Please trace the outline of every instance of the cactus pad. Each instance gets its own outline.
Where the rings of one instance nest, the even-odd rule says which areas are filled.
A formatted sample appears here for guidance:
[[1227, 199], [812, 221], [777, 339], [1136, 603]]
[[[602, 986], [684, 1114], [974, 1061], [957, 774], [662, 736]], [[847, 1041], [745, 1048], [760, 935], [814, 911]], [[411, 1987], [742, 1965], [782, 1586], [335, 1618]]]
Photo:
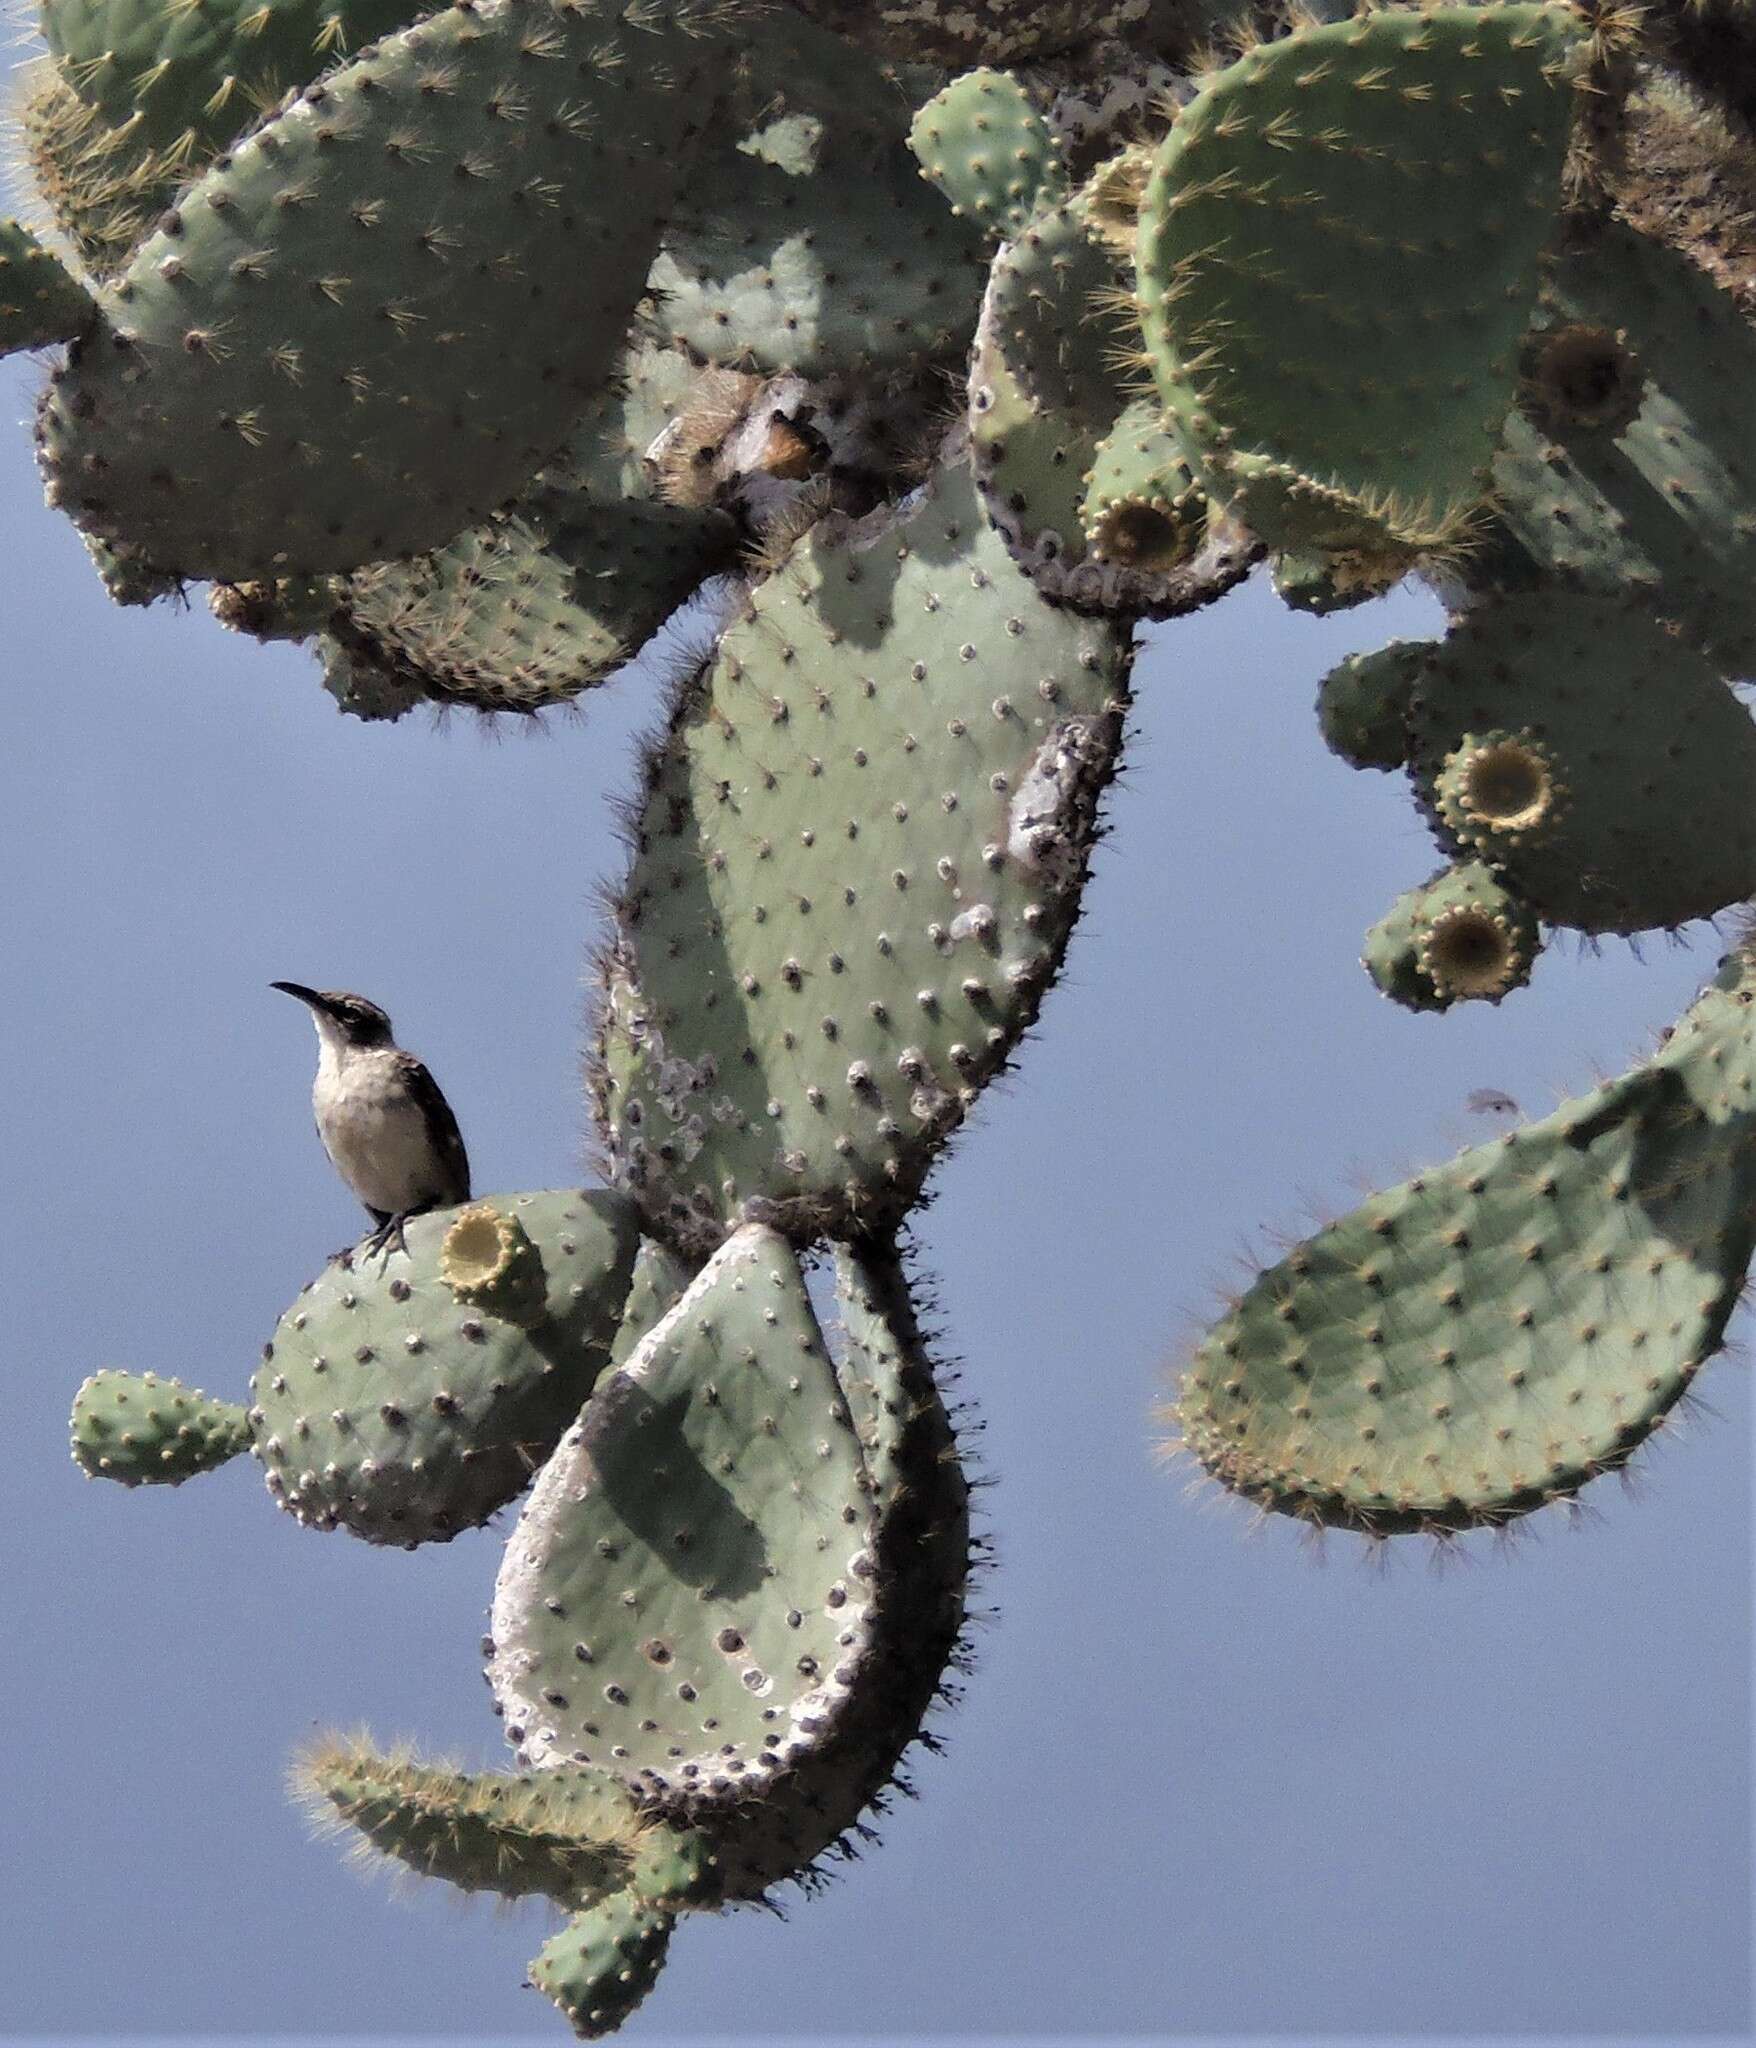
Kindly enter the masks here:
[[606, 986], [591, 1084], [613, 1176], [641, 1202], [655, 1233], [709, 1250], [729, 1224], [756, 1214], [799, 1237], [878, 1226], [911, 1203], [930, 1164], [1035, 1014], [1076, 916], [1099, 793], [1115, 763], [1129, 656], [1122, 634], [1045, 607], [981, 518], [966, 469], [954, 468], [919, 502], [850, 527], [819, 529], [755, 593], [651, 754], [633, 864], [602, 966]]
[[626, 1364], [606, 1377], [540, 1477], [507, 1548], [493, 1603], [491, 1683], [524, 1763], [594, 1762], [644, 1796], [671, 1793], [695, 1808], [747, 1800], [831, 1724], [855, 1677], [872, 1599], [871, 1513], [860, 1446], [794, 1256], [775, 1234], [753, 1224], [733, 1235]]
[[1448, 842], [1486, 859], [1543, 920], [1592, 932], [1633, 932], [1705, 917], [1756, 892], [1756, 728], [1745, 708], [1693, 648], [1623, 601], [1550, 591], [1495, 600], [1473, 609], [1433, 651], [1413, 691], [1411, 774]]
[[922, 175], [939, 187], [955, 212], [976, 222], [996, 240], [1010, 240], [1024, 230], [1034, 215], [1061, 196], [1063, 179], [1053, 134], [1023, 86], [1009, 74], [984, 68], [965, 73], [919, 110], [910, 131], [910, 144], [921, 163]]
[[96, 318], [96, 303], [84, 287], [26, 226], [9, 219], [0, 221], [0, 354], [45, 347], [78, 336]]
[[666, 1958], [676, 1916], [627, 1892], [610, 1895], [576, 1916], [547, 1942], [531, 1966], [531, 1982], [555, 2002], [579, 2039], [594, 2040], [615, 2033], [652, 1990]]
[[1326, 745], [1341, 759], [1358, 768], [1389, 770], [1406, 765], [1409, 752], [1408, 720], [1414, 687], [1432, 649], [1426, 642], [1393, 642], [1386, 647], [1346, 658], [1326, 675], [1319, 687], [1317, 710], [1320, 729]]
[[1499, 1523], [1576, 1492], [1597, 1474], [1620, 1466], [1673, 1408], [1702, 1363], [1719, 1349], [1753, 1250], [1749, 1160], [1756, 1135], [1756, 976], [1747, 957], [1735, 954], [1652, 1060], [1549, 1116], [1370, 1200], [1264, 1273], [1199, 1346], [1173, 1413], [1184, 1444], [1223, 1484], [1274, 1511], [1381, 1534]]
[[489, 1205], [515, 1222], [542, 1265], [546, 1314], [540, 1321], [522, 1288], [515, 1322], [461, 1300], [445, 1276], [457, 1211], [433, 1211], [406, 1224], [408, 1256], [331, 1265], [284, 1316], [255, 1376], [250, 1417], [271, 1493], [302, 1522], [408, 1548], [477, 1525], [513, 1499], [577, 1413], [607, 1357], [631, 1274], [637, 1239], [630, 1205], [607, 1192], [558, 1192], [497, 1197]]
[[89, 1377], [77, 1391], [72, 1412], [71, 1443], [73, 1459], [89, 1477], [109, 1478], [125, 1485], [176, 1484], [229, 1461], [250, 1447], [251, 1429], [244, 1407], [217, 1400], [174, 1379], [104, 1370]]
[[1517, 389], [1517, 346], [1536, 302], [1540, 257], [1556, 222], [1574, 109], [1568, 74], [1583, 26], [1570, 7], [1498, 4], [1379, 10], [1261, 45], [1215, 76], [1175, 118], [1141, 203], [1139, 277], [1144, 330], [1164, 404], [1202, 455], [1209, 492], [1275, 547], [1407, 558], [1458, 539], [1488, 495], [1488, 466]]
[[517, 0], [494, 11], [454, 8], [394, 35], [312, 87], [192, 184], [102, 299], [104, 331], [75, 352], [45, 398], [38, 431], [51, 494], [83, 525], [183, 574], [228, 579], [337, 571], [442, 545], [510, 497], [558, 447], [615, 362], [677, 182], [708, 47], [690, 33], [709, 0], [669, 0], [663, 10], [602, 0]]

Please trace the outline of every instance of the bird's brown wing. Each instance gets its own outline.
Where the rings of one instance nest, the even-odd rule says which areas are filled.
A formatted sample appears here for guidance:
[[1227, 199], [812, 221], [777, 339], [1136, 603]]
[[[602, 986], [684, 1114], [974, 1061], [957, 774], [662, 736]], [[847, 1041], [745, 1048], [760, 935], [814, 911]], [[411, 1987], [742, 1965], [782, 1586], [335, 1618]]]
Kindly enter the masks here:
[[434, 1192], [437, 1205], [467, 1202], [470, 1198], [470, 1171], [466, 1148], [454, 1114], [428, 1068], [413, 1055], [400, 1051], [397, 1056], [398, 1070], [433, 1135], [436, 1150], [446, 1185]]

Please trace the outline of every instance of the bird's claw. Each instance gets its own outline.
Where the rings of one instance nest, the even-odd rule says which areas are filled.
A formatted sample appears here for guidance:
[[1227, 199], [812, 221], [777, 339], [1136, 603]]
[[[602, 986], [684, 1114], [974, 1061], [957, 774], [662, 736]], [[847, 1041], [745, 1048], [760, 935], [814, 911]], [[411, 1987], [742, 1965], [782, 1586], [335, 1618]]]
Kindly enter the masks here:
[[409, 1256], [404, 1230], [409, 1212], [401, 1212], [387, 1219], [359, 1248], [362, 1259], [368, 1259], [376, 1253], [386, 1265], [391, 1250], [400, 1250], [405, 1256]]

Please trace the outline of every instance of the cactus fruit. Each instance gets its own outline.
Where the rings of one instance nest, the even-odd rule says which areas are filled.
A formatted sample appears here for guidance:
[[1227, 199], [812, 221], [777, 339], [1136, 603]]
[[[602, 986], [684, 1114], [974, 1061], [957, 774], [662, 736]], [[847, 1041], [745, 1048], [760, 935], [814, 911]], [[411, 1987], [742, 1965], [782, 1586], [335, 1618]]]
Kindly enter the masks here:
[[1161, 576], [1181, 566], [1197, 553], [1208, 535], [1207, 501], [1175, 437], [1165, 428], [1156, 401], [1138, 399], [1123, 410], [1108, 435], [1098, 444], [1085, 477], [1086, 492], [1082, 510], [1085, 539], [1095, 561]]
[[1199, 454], [1206, 488], [1271, 545], [1402, 565], [1464, 537], [1488, 496], [1488, 465], [1516, 392], [1516, 350], [1536, 300], [1542, 255], [1559, 213], [1575, 100], [1570, 82], [1583, 25], [1565, 6], [1497, 5], [1391, 9], [1302, 30], [1256, 48], [1210, 79], [1173, 121], [1142, 200], [1138, 254], [1142, 324], [1163, 404]]
[[175, 1484], [221, 1465], [249, 1448], [252, 1433], [244, 1407], [215, 1399], [174, 1379], [105, 1370], [90, 1376], [77, 1391], [72, 1411], [71, 1444], [73, 1459], [89, 1477], [109, 1478], [125, 1485]]
[[957, 464], [918, 501], [851, 527], [818, 529], [753, 595], [650, 753], [633, 863], [600, 968], [606, 985], [590, 1085], [613, 1180], [639, 1200], [651, 1231], [686, 1249], [710, 1250], [730, 1224], [758, 1215], [799, 1237], [880, 1229], [913, 1201], [928, 1168], [1035, 1014], [1076, 917], [1100, 791], [1112, 772], [1125, 704], [1129, 650], [1114, 630], [1046, 607], [982, 521], [966, 467]]
[[1412, 692], [1410, 773], [1440, 835], [1451, 848], [1484, 859], [1543, 920], [1593, 933], [1636, 932], [1705, 917], [1756, 893], [1756, 726], [1725, 684], [1692, 648], [1625, 601], [1551, 591], [1494, 599], [1475, 608], [1431, 651]]
[[1629, 1457], [1679, 1400], [1702, 1363], [1720, 1349], [1756, 1240], [1748, 1189], [1756, 1063], [1756, 967], [1746, 949], [1732, 956], [1654, 1058], [1555, 1113], [1371, 1199], [1263, 1273], [1200, 1344], [1170, 1414], [1184, 1445], [1222, 1484], [1274, 1511], [1374, 1534], [1501, 1523], [1571, 1494]]
[[75, 338], [93, 322], [98, 311], [93, 298], [26, 226], [13, 219], [0, 220], [0, 355], [26, 349], [40, 348]]
[[46, 393], [38, 430], [50, 492], [81, 524], [179, 574], [227, 579], [340, 571], [437, 546], [494, 510], [551, 456], [614, 362], [678, 183], [710, 58], [700, 35], [715, 0], [668, 0], [662, 10], [599, 0], [524, 0], [493, 12], [453, 9], [403, 30], [311, 87], [186, 189], [122, 275], [101, 293], [102, 324]]
[[1021, 83], [1008, 73], [979, 68], [961, 76], [916, 112], [909, 142], [920, 162], [922, 175], [940, 188], [955, 213], [978, 222], [995, 240], [1010, 240], [1026, 228], [1034, 216], [1066, 195], [1053, 132]]
[[1362, 962], [1382, 993], [1413, 1011], [1443, 1011], [1459, 1000], [1495, 1001], [1527, 983], [1541, 942], [1537, 919], [1483, 862], [1464, 862], [1443, 871], [1399, 898], [1388, 914], [1368, 934]]

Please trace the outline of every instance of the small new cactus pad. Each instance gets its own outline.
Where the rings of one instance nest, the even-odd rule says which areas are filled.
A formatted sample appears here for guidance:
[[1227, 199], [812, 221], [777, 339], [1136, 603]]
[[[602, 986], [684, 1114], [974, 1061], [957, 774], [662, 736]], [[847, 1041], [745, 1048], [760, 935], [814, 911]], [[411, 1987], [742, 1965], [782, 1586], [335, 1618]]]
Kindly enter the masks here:
[[1356, 768], [1390, 770], [1406, 765], [1409, 753], [1408, 721], [1413, 690], [1431, 652], [1431, 643], [1398, 641], [1374, 651], [1349, 656], [1325, 675], [1319, 687], [1317, 707], [1319, 724], [1325, 744], [1340, 758]]
[[507, 1547], [492, 1603], [490, 1680], [522, 1764], [593, 1763], [624, 1778], [637, 1795], [668, 1795], [694, 1809], [745, 1802], [830, 1728], [858, 1673], [873, 1596], [873, 1513], [859, 1441], [793, 1252], [772, 1231], [750, 1224], [732, 1236], [626, 1364], [607, 1374], [539, 1477]]
[[1122, 34], [1148, 17], [1153, 0], [796, 0], [811, 18], [893, 58], [961, 69], [973, 64], [1006, 64], [1047, 56]]
[[1445, 841], [1500, 868], [1510, 888], [1546, 921], [1592, 932], [1634, 932], [1703, 918], [1756, 893], [1756, 728], [1745, 708], [1695, 650], [1626, 601], [1551, 590], [1482, 602], [1432, 649], [1410, 700], [1411, 776]]
[[1184, 1445], [1220, 1482], [1273, 1511], [1377, 1534], [1500, 1523], [1576, 1492], [1596, 1475], [1622, 1465], [1679, 1400], [1702, 1363], [1720, 1349], [1753, 1249], [1749, 1164], [1756, 1139], [1756, 973], [1747, 954], [1734, 954], [1652, 1060], [1553, 1113], [1369, 1200], [1265, 1271], [1200, 1344], [1172, 1412]]
[[629, 1891], [607, 1896], [574, 1917], [546, 1943], [530, 1967], [531, 1982], [558, 2006], [579, 2039], [594, 2040], [615, 2033], [652, 1990], [664, 1965], [676, 1915], [646, 1903]]
[[55, 255], [17, 220], [0, 220], [0, 355], [48, 346], [74, 338], [95, 320], [97, 309], [92, 296]]
[[186, 576], [228, 579], [338, 571], [443, 545], [512, 496], [557, 448], [614, 363], [680, 176], [711, 47], [692, 33], [711, 0], [622, 7], [613, 0], [514, 0], [493, 11], [454, 7], [402, 31], [308, 89], [186, 189], [123, 274], [99, 295], [103, 318], [45, 395], [38, 433], [50, 494], [82, 525]]
[[999, 346], [1030, 402], [1039, 409], [1074, 412], [1105, 432], [1131, 397], [1119, 358], [1115, 296], [1120, 277], [1117, 256], [1095, 230], [1084, 193], [1069, 197], [1036, 216], [1016, 239], [997, 254], [989, 275], [987, 317], [992, 321]]
[[111, 1479], [125, 1485], [175, 1484], [225, 1463], [250, 1448], [251, 1430], [246, 1410], [240, 1405], [218, 1400], [173, 1378], [105, 1370], [90, 1376], [76, 1392], [71, 1419], [71, 1455], [87, 1476]]
[[295, 1759], [290, 1775], [291, 1793], [325, 1832], [352, 1830], [356, 1854], [390, 1860], [466, 1891], [490, 1891], [507, 1898], [541, 1895], [567, 1905], [623, 1887], [630, 1879], [642, 1819], [622, 1783], [599, 1772], [572, 1766], [521, 1776], [467, 1773], [447, 1764], [419, 1762], [409, 1750], [379, 1753], [365, 1739], [325, 1736]]
[[882, 1226], [913, 1202], [928, 1167], [1036, 1013], [1076, 917], [1099, 794], [1115, 765], [1130, 653], [1123, 633], [1046, 607], [983, 520], [966, 467], [955, 465], [918, 501], [852, 526], [829, 521], [757, 588], [649, 755], [633, 860], [601, 966], [605, 986], [590, 1085], [613, 1179], [638, 1198], [655, 1234], [704, 1252], [744, 1216], [761, 1216], [799, 1238]]
[[1206, 465], [1208, 490], [1273, 546], [1406, 559], [1459, 538], [1487, 496], [1489, 463], [1517, 389], [1517, 347], [1535, 304], [1542, 254], [1558, 215], [1575, 98], [1568, 78], [1584, 25], [1568, 6], [1496, 5], [1380, 10], [1262, 44], [1213, 77], [1172, 122], [1142, 202], [1138, 251], [1141, 318], [1163, 401]]
[[1063, 196], [1065, 183], [1052, 130], [1020, 81], [1007, 73], [981, 67], [956, 79], [917, 112], [910, 131], [910, 144], [921, 163], [922, 175], [939, 187], [955, 212], [976, 222], [995, 240], [1010, 240], [1026, 228], [1033, 216]]
[[[580, 1409], [607, 1357], [630, 1281], [639, 1234], [627, 1200], [600, 1190], [499, 1196], [465, 1211], [437, 1210], [406, 1224], [407, 1254], [332, 1263], [282, 1319], [253, 1380], [250, 1420], [271, 1493], [302, 1522], [409, 1548], [478, 1525], [515, 1497]], [[496, 1293], [488, 1261], [469, 1255], [484, 1235], [513, 1243], [512, 1274], [504, 1275], [517, 1321], [466, 1299], [471, 1292]], [[531, 1258], [538, 1259], [543, 1295], [536, 1301]], [[485, 1208], [517, 1231], [486, 1224]]]
[[[1509, 566], [1609, 595], [1633, 596], [1680, 627], [1728, 676], [1756, 673], [1756, 421], [1742, 396], [1756, 378], [1756, 339], [1733, 297], [1686, 257], [1614, 220], [1563, 253], [1543, 297], [1551, 334], [1586, 329], [1615, 337], [1623, 358], [1614, 412], [1602, 420], [1573, 416], [1527, 387], [1525, 406], [1510, 422], [1494, 468], [1497, 513], [1524, 559]], [[1491, 581], [1501, 562], [1490, 551], [1479, 573], [1467, 562], [1462, 571], [1470, 581]]]
[[1398, 898], [1389, 913], [1368, 932], [1362, 963], [1382, 992], [1409, 1009], [1443, 1011], [1460, 999], [1496, 1001], [1527, 982], [1542, 940], [1536, 918], [1485, 864], [1471, 861], [1446, 869]]
[[246, 0], [205, 0], [197, 7], [170, 0], [41, 0], [41, 31], [60, 72], [112, 128], [128, 128], [140, 145], [183, 163], [203, 161], [252, 124], [258, 113], [365, 44], [396, 29], [423, 10], [409, 0], [272, 0], [267, 6]]

